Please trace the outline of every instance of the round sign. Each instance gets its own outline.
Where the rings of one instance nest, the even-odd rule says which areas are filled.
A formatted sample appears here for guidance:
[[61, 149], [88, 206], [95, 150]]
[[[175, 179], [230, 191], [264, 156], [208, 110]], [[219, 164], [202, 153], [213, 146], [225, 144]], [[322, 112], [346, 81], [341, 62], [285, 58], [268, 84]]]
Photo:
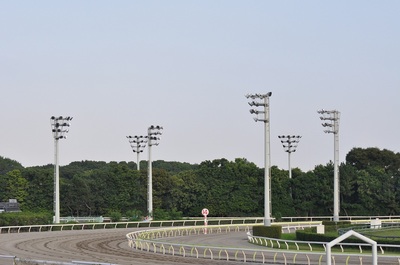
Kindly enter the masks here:
[[206, 208], [202, 209], [202, 213], [201, 211], [202, 215], [206, 215], [205, 216], [209, 214], [209, 210]]

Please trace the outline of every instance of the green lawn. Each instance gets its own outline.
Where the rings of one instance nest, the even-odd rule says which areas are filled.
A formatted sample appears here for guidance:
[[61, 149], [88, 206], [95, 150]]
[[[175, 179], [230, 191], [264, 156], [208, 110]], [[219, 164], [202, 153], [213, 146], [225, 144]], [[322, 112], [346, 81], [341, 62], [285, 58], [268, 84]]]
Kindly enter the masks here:
[[[321, 244], [305, 243], [296, 240], [296, 233], [283, 233], [281, 236], [281, 240], [297, 241], [296, 243], [292, 242], [287, 242], [285, 243], [281, 241], [280, 243], [268, 241], [267, 243], [263, 242], [257, 242], [261, 245], [266, 245], [270, 247], [282, 249], [298, 250], [318, 252], [324, 252], [325, 250]], [[387, 241], [386, 237], [391, 238], [400, 237], [400, 228], [387, 228], [385, 229], [372, 229], [362, 232], [367, 236], [379, 243], [379, 239], [383, 240], [384, 239]], [[340, 243], [332, 248], [332, 252], [341, 252], [343, 251], [347, 253], [360, 253], [360, 248], [356, 247], [341, 246], [345, 249], [342, 250]], [[400, 248], [385, 248], [385, 254], [393, 254], [397, 255], [400, 254]], [[362, 253], [371, 253], [371, 247], [369, 246], [362, 246]], [[335, 236], [340, 236], [338, 235], [332, 235]]]
[[382, 236], [399, 237], [400, 239], [400, 229], [398, 228], [392, 228], [390, 229], [371, 229], [365, 233], [372, 236], [375, 235], [380, 237]]

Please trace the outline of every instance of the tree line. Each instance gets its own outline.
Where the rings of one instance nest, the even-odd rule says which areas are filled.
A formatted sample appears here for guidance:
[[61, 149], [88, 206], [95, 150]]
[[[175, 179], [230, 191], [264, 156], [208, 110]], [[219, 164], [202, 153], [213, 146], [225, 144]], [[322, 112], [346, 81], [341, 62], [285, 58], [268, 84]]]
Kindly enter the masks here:
[[[221, 217], [264, 216], [264, 169], [259, 167], [243, 158], [238, 158], [232, 161], [222, 158], [195, 164], [177, 162], [153, 161], [153, 202], [155, 219], [168, 214], [168, 218], [178, 218], [186, 216], [201, 216], [202, 208], [208, 208], [211, 216]], [[147, 215], [147, 161], [141, 161], [141, 171], [137, 171], [135, 162], [115, 162], [81, 161], [60, 167], [60, 196], [61, 216], [110, 216], [111, 212], [138, 218]], [[345, 162], [339, 165], [340, 183], [340, 215], [400, 215], [400, 154], [386, 149], [370, 148], [353, 148], [346, 156]], [[271, 190], [272, 216], [278, 219], [283, 216], [330, 216], [333, 212], [333, 162], [323, 165], [318, 165], [312, 170], [304, 172], [298, 168], [292, 169], [292, 179], [288, 178], [288, 171], [275, 166], [271, 167]], [[30, 167], [24, 167], [16, 161], [0, 156], [0, 200], [17, 199], [22, 211], [53, 212], [54, 174], [53, 165]]]

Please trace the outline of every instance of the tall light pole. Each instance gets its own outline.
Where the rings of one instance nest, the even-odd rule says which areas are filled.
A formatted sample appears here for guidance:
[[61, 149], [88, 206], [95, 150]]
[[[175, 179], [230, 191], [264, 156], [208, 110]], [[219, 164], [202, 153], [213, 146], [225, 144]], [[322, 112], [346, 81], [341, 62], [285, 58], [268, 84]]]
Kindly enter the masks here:
[[282, 135], [277, 137], [281, 139], [282, 146], [283, 144], [284, 151], [288, 153], [288, 166], [289, 176], [290, 180], [292, 178], [291, 163], [290, 159], [291, 157], [291, 153], [296, 151], [297, 146], [301, 137], [302, 136], [296, 135]]
[[139, 172], [140, 168], [140, 163], [139, 154], [143, 151], [146, 146], [146, 144], [148, 141], [148, 136], [140, 136], [134, 135], [136, 136], [126, 136], [128, 139], [131, 146], [133, 152], [137, 154], [137, 169]]
[[50, 119], [51, 125], [54, 141], [54, 194], [54, 203], [53, 207], [54, 211], [54, 218], [53, 223], [60, 223], [60, 202], [59, 179], [58, 147], [58, 143], [59, 139], [66, 139], [66, 133], [68, 133], [70, 124], [69, 122], [72, 120], [72, 117], [66, 116], [68, 117], [58, 116], [59, 117], [52, 116]]
[[259, 121], [264, 122], [264, 131], [265, 145], [264, 150], [265, 156], [264, 167], [265, 165], [264, 176], [264, 183], [265, 181], [264, 190], [264, 209], [265, 213], [264, 220], [264, 226], [271, 226], [271, 188], [270, 169], [271, 165], [270, 150], [270, 123], [269, 102], [272, 92], [268, 92], [267, 94], [247, 94], [246, 97], [252, 99], [248, 104], [253, 107], [262, 107], [262, 110], [252, 109], [250, 111], [251, 114], [256, 114], [256, 117], [253, 119], [257, 122]]
[[151, 152], [151, 148], [153, 145], [156, 146], [160, 143], [157, 142], [161, 139], [158, 136], [162, 134], [163, 127], [159, 126], [155, 126], [151, 125], [148, 129], [148, 181], [148, 214], [149, 220], [153, 220], [153, 210], [152, 179], [152, 167]]
[[333, 219], [335, 222], [339, 221], [339, 208], [340, 210], [339, 201], [339, 194], [340, 190], [339, 181], [339, 126], [340, 112], [336, 110], [322, 110], [316, 111], [323, 116], [319, 116], [322, 121], [326, 121], [322, 125], [323, 127], [327, 127], [329, 128], [323, 132], [328, 133], [334, 133], [334, 214]]

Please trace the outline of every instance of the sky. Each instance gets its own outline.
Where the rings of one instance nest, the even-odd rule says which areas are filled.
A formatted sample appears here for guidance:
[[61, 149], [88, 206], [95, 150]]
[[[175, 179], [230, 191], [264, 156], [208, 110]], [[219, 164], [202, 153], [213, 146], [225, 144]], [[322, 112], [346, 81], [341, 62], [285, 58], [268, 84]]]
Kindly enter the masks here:
[[[75, 161], [137, 161], [126, 136], [146, 135], [148, 126], [158, 125], [164, 128], [159, 145], [151, 148], [151, 160], [179, 161], [199, 164], [207, 160], [244, 158], [260, 167], [264, 166], [264, 124], [253, 120], [246, 94], [273, 92], [270, 100], [271, 163], [283, 169], [288, 168], [288, 158], [277, 135], [302, 135], [296, 152], [291, 154], [291, 166], [307, 171], [334, 160], [334, 135], [325, 133], [317, 109], [340, 110], [339, 141], [340, 162], [345, 162], [346, 154], [354, 147], [375, 147], [400, 152], [400, 1], [379, 1], [358, 0], [318, 1], [211, 0], [195, 1], [178, 0], [62, 1], [0, 1], [0, 155], [20, 162], [24, 167], [54, 164], [54, 141], [51, 130], [50, 116], [73, 116], [67, 139], [59, 140], [59, 164], [66, 165]], [[147, 148], [139, 159], [148, 160]]]

